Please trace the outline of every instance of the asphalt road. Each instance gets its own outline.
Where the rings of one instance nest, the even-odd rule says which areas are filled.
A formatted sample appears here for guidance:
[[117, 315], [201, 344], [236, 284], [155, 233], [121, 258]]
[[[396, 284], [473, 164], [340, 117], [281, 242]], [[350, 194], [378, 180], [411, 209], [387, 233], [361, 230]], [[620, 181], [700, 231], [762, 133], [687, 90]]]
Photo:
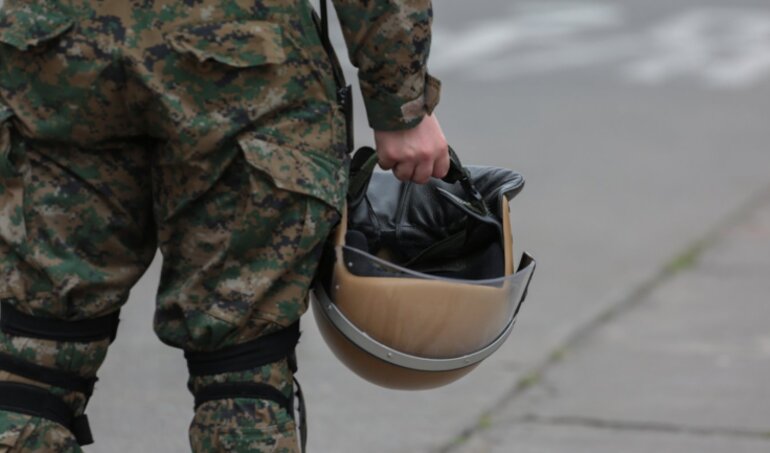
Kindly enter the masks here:
[[[540, 262], [530, 295], [511, 338], [503, 348], [466, 379], [437, 391], [404, 393], [378, 389], [358, 379], [337, 362], [320, 339], [309, 314], [299, 351], [301, 380], [309, 403], [310, 452], [428, 452], [446, 447], [490, 409], [596, 316], [624, 299], [770, 181], [770, 125], [770, 6], [763, 0], [674, 0], [570, 2], [531, 2], [442, 0], [436, 3], [436, 36], [431, 68], [443, 82], [442, 102], [437, 112], [449, 140], [467, 163], [507, 166], [524, 174], [528, 185], [512, 205], [518, 250], [530, 250]], [[89, 411], [97, 443], [86, 451], [187, 452], [186, 432], [193, 403], [185, 388], [186, 373], [181, 353], [161, 345], [150, 330], [158, 261], [134, 290], [124, 312], [120, 333], [103, 368]], [[360, 144], [372, 143], [360, 106], [356, 132]]]

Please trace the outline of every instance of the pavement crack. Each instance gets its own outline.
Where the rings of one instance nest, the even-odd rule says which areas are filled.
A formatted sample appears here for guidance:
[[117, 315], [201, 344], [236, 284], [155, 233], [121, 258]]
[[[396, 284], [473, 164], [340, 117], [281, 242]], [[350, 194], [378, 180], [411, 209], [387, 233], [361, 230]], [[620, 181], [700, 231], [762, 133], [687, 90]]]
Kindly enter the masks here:
[[653, 432], [661, 433], [684, 434], [698, 436], [715, 436], [760, 439], [770, 442], [770, 432], [766, 431], [747, 430], [725, 427], [711, 427], [684, 425], [673, 423], [646, 421], [614, 420], [582, 416], [542, 416], [530, 414], [513, 420], [514, 423], [581, 427], [617, 431]]
[[[644, 301], [658, 288], [697, 265], [702, 254], [715, 245], [728, 231], [749, 219], [753, 213], [767, 204], [770, 199], [770, 183], [750, 195], [746, 200], [724, 216], [711, 227], [676, 253], [668, 260], [662, 263], [654, 273], [591, 319], [576, 328], [540, 362], [536, 364], [518, 380], [510, 390], [503, 394], [498, 401], [478, 416], [473, 424], [462, 430], [457, 436], [432, 451], [436, 453], [451, 453], [455, 451], [469, 439], [489, 428], [496, 414], [500, 413], [509, 403], [532, 388], [538, 385], [547, 371], [554, 365], [565, 360], [571, 350], [582, 344], [597, 330]], [[760, 433], [758, 437], [769, 438], [768, 433]]]

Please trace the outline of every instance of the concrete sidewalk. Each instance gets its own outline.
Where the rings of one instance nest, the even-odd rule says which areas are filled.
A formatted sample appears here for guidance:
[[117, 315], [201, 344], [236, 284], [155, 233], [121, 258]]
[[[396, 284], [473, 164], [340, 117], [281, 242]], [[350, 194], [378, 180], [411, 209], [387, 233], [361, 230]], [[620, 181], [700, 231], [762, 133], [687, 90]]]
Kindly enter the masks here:
[[601, 452], [770, 452], [770, 234], [770, 193], [766, 193], [751, 212], [738, 213], [734, 224], [723, 229], [664, 270], [673, 278], [664, 278], [638, 298], [629, 300], [619, 311], [612, 312], [580, 336], [574, 347], [553, 357], [551, 363], [528, 381], [528, 385], [481, 419], [478, 426], [444, 451], [468, 453]]

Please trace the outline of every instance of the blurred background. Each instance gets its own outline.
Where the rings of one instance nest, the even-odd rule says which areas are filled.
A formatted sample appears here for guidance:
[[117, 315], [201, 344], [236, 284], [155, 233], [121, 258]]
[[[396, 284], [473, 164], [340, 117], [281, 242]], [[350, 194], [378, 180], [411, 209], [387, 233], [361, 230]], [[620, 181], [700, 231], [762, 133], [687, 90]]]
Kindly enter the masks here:
[[[504, 347], [465, 379], [439, 390], [415, 393], [382, 390], [360, 380], [336, 361], [318, 335], [311, 314], [304, 319], [299, 374], [309, 404], [310, 452], [770, 452], [770, 83], [770, 4], [765, 0], [656, 0], [576, 1], [442, 0], [435, 2], [435, 36], [430, 68], [443, 82], [443, 99], [437, 112], [449, 140], [466, 163], [510, 167], [524, 174], [528, 186], [511, 205], [518, 251], [529, 250], [540, 264], [514, 333]], [[192, 414], [192, 399], [185, 389], [186, 371], [181, 353], [161, 345], [150, 330], [160, 263], [157, 259], [124, 308], [120, 334], [105, 364], [89, 412], [97, 443], [85, 451], [188, 452], [187, 427]], [[361, 104], [357, 106], [357, 144], [372, 144]], [[346, 61], [343, 41], [335, 28], [335, 39], [342, 61]]]

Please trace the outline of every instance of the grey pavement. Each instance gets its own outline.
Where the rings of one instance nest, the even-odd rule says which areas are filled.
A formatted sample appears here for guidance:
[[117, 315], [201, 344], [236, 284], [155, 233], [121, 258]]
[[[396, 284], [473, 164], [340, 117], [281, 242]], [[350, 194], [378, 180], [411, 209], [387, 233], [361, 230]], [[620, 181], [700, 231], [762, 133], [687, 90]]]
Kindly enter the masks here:
[[770, 195], [769, 190], [762, 205], [746, 219], [724, 231], [713, 245], [674, 278], [657, 288], [630, 308], [604, 324], [547, 370], [526, 392], [498, 407], [466, 442], [456, 445], [451, 451], [464, 453], [501, 452], [602, 452], [606, 451], [737, 452], [770, 452], [770, 329], [767, 324], [770, 316]]
[[[305, 318], [299, 372], [309, 403], [310, 453], [370, 453], [458, 451], [535, 452], [671, 451], [676, 452], [770, 451], [764, 435], [770, 428], [766, 388], [770, 359], [762, 325], [767, 318], [767, 252], [762, 210], [740, 227], [722, 228], [770, 183], [770, 6], [763, 0], [549, 1], [530, 2], [441, 0], [435, 3], [437, 32], [431, 64], [445, 85], [438, 114], [448, 138], [467, 163], [507, 166], [524, 173], [528, 185], [512, 205], [518, 251], [530, 250], [540, 262], [530, 294], [510, 341], [475, 372], [444, 389], [417, 393], [384, 391], [360, 380], [338, 363], [320, 339], [310, 314]], [[186, 372], [181, 353], [159, 344], [150, 328], [159, 259], [135, 288], [123, 314], [120, 333], [104, 365], [89, 412], [97, 443], [86, 451], [189, 452], [185, 433], [192, 413], [192, 399], [185, 390]], [[356, 134], [360, 144], [372, 142], [359, 104]], [[687, 269], [705, 237], [710, 247], [693, 268]]]

